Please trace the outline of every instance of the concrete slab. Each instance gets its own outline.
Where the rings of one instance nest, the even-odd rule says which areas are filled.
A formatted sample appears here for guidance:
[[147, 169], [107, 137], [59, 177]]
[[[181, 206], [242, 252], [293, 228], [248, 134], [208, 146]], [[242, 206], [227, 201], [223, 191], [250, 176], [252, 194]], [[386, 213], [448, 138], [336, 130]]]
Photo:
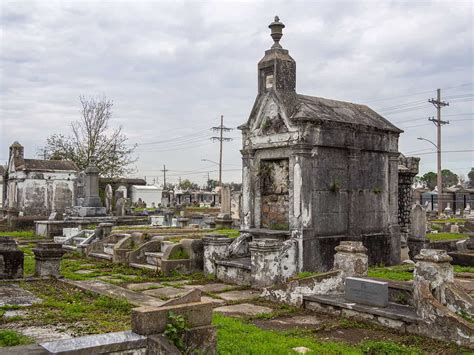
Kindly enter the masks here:
[[259, 291], [251, 290], [239, 290], [235, 291], [231, 291], [218, 294], [220, 295], [218, 296], [227, 301], [239, 301], [244, 300], [253, 299], [257, 298], [260, 294], [260, 292]]
[[142, 291], [150, 289], [154, 289], [158, 288], [163, 287], [160, 283], [156, 282], [145, 282], [143, 283], [136, 283], [128, 284], [126, 287], [131, 290], [134, 291]]
[[23, 328], [14, 329], [24, 335], [35, 339], [38, 343], [56, 340], [72, 339], [72, 335], [65, 332], [60, 331], [54, 327], [50, 326], [31, 326]]
[[4, 312], [3, 319], [9, 319], [9, 320], [16, 317], [22, 317], [27, 315], [27, 312], [24, 310], [8, 310]]
[[35, 296], [30, 292], [22, 288], [18, 285], [13, 283], [5, 283], [0, 285], [0, 306], [10, 305], [29, 306], [35, 303], [40, 303], [42, 299], [40, 299]]
[[221, 292], [224, 291], [228, 291], [240, 287], [236, 285], [232, 285], [221, 283], [210, 283], [212, 284], [196, 285], [185, 285], [184, 288], [197, 288], [204, 292], [215, 293]]
[[143, 294], [154, 297], [162, 299], [167, 299], [177, 297], [182, 295], [189, 291], [188, 289], [181, 289], [170, 287], [164, 287], [160, 288], [143, 291]]
[[74, 273], [79, 274], [85, 274], [83, 275], [91, 274], [96, 272], [96, 270], [76, 270], [78, 271], [74, 271]]
[[129, 290], [125, 288], [97, 280], [79, 281], [67, 280], [62, 281], [67, 283], [80, 288], [86, 290], [113, 298], [126, 299], [132, 304], [138, 306], [150, 306], [154, 307], [161, 306], [163, 302], [151, 296]]
[[217, 306], [225, 304], [226, 301], [225, 301], [221, 299], [214, 298], [206, 296], [202, 296], [201, 299], [202, 302], [211, 302]]
[[267, 314], [273, 311], [271, 308], [263, 306], [256, 305], [248, 303], [239, 304], [219, 307], [214, 309], [213, 311], [219, 313], [226, 315], [247, 316], [253, 316], [264, 313]]

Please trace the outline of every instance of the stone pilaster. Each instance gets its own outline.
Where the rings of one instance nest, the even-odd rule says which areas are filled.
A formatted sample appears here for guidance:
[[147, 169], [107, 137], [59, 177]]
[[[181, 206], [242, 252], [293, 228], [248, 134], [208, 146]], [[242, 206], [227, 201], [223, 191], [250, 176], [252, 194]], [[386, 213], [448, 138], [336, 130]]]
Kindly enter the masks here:
[[204, 250], [204, 257], [203, 255], [204, 263], [203, 268], [204, 274], [211, 274], [215, 275], [216, 271], [215, 261], [223, 259], [228, 257], [229, 251], [229, 246], [233, 241], [233, 239], [229, 238], [225, 235], [205, 235], [202, 239]]
[[251, 285], [255, 288], [261, 288], [277, 284], [280, 280], [280, 251], [282, 250], [283, 242], [275, 239], [259, 239], [249, 243], [249, 248], [251, 256]]
[[399, 153], [389, 153], [388, 170], [388, 185], [389, 189], [388, 202], [388, 221], [390, 244], [390, 265], [400, 264], [401, 258], [401, 239], [400, 228], [398, 224], [398, 173]]
[[37, 244], [37, 248], [32, 249], [35, 256], [35, 275], [41, 277], [54, 277], [56, 278], [60, 276], [60, 265], [61, 259], [65, 252], [62, 248], [62, 244], [59, 243], [41, 242]]
[[242, 211], [241, 220], [241, 229], [248, 229], [254, 226], [254, 187], [255, 181], [253, 181], [252, 172], [254, 168], [254, 155], [255, 151], [250, 149], [241, 149], [242, 159], [242, 202], [241, 213]]
[[359, 213], [358, 215], [359, 208], [358, 204], [359, 204], [358, 198], [359, 194], [358, 192], [359, 188], [359, 176], [358, 171], [360, 171], [360, 149], [350, 148], [348, 156], [348, 222], [347, 231], [349, 236], [355, 237], [360, 235], [359, 218]]

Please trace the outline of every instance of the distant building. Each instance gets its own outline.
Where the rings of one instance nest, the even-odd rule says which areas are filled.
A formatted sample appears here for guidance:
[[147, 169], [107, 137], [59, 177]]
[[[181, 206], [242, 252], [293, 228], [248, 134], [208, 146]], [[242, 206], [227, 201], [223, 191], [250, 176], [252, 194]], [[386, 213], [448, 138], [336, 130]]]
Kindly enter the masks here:
[[77, 195], [77, 182], [79, 175], [79, 170], [75, 163], [71, 161], [59, 160], [50, 160], [28, 159], [24, 159], [24, 148], [19, 142], [14, 142], [10, 147], [8, 165], [4, 178], [6, 186], [3, 190], [3, 208], [11, 208], [16, 209], [21, 215], [48, 215], [53, 211], [64, 213], [66, 208], [71, 207], [75, 204]]
[[157, 206], [162, 203], [163, 194], [163, 190], [159, 187], [154, 185], [149, 185], [145, 186], [141, 185], [131, 185], [131, 199], [132, 203], [136, 203], [140, 200], [145, 203], [147, 207], [152, 207], [153, 203], [156, 207]]

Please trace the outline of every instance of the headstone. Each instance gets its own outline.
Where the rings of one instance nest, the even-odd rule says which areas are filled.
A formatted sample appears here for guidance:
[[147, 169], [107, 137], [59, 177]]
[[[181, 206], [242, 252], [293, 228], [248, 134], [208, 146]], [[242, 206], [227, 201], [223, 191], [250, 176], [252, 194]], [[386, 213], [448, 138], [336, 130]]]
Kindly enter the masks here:
[[112, 211], [112, 205], [113, 193], [112, 186], [109, 184], [107, 184], [105, 188], [105, 198], [106, 210], [107, 214], [110, 214]]
[[61, 220], [62, 218], [61, 214], [56, 211], [54, 211], [49, 215], [48, 220]]
[[122, 197], [121, 197], [116, 201], [115, 210], [115, 215], [118, 216], [124, 216], [125, 214], [125, 207], [126, 199]]
[[464, 214], [467, 215], [469, 215], [471, 212], [471, 208], [469, 203], [467, 204], [466, 205], [466, 206], [464, 210]]
[[450, 226], [450, 233], [459, 233], [459, 226], [455, 224], [454, 224]]
[[225, 214], [230, 215], [231, 213], [231, 194], [230, 187], [228, 186], [222, 186], [220, 189], [220, 194], [221, 198], [220, 203], [221, 201], [221, 214]]
[[424, 240], [426, 237], [426, 211], [419, 204], [415, 204], [412, 208], [410, 214], [410, 223], [411, 225], [410, 236], [414, 238]]
[[450, 204], [448, 201], [447, 206], [444, 210], [444, 213], [447, 215], [452, 215], [453, 212], [450, 206]]
[[345, 280], [345, 300], [376, 307], [386, 307], [388, 304], [388, 282], [378, 281], [352, 277], [347, 277]]

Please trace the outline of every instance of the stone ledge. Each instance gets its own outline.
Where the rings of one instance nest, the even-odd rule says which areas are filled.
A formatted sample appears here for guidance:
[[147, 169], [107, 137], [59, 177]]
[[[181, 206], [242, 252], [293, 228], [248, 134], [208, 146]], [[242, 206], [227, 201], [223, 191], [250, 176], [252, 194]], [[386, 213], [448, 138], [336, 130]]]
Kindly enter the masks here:
[[56, 354], [85, 354], [86, 352], [90, 354], [103, 353], [108, 353], [142, 348], [146, 348], [147, 344], [147, 338], [130, 331], [123, 331], [125, 332], [120, 332], [94, 335], [68, 339], [40, 344], [45, 349], [51, 353]]
[[337, 309], [346, 309], [374, 315], [396, 320], [401, 320], [408, 323], [415, 323], [421, 321], [412, 307], [400, 305], [390, 302], [388, 306], [383, 308], [368, 306], [360, 304], [347, 302], [344, 297], [335, 295], [333, 296], [303, 296], [304, 302], [313, 302], [334, 307]]

